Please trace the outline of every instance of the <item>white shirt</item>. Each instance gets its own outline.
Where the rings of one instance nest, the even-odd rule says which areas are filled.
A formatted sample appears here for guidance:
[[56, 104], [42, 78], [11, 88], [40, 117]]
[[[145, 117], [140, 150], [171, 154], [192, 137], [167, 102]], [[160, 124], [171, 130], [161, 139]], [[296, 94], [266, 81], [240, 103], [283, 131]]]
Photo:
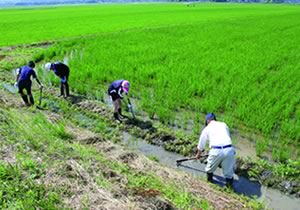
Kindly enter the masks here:
[[205, 147], [207, 140], [209, 140], [209, 145], [210, 149], [212, 146], [223, 146], [232, 144], [228, 127], [224, 122], [221, 122], [212, 120], [203, 130], [199, 138], [198, 148], [199, 150], [203, 150]]

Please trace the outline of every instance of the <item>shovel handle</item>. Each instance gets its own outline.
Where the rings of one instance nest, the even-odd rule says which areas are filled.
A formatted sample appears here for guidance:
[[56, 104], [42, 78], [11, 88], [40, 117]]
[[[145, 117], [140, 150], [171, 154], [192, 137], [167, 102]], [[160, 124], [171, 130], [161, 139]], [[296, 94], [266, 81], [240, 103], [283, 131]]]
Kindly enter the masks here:
[[182, 159], [176, 160], [176, 164], [179, 165], [180, 165], [180, 163], [191, 160], [197, 160], [197, 159], [201, 161], [199, 162], [205, 162], [204, 159], [208, 157], [208, 154], [203, 154], [205, 155], [201, 155], [199, 159], [195, 157], [188, 158], [184, 158]]
[[193, 158], [185, 158], [177, 160], [176, 161], [177, 165], [183, 162], [191, 160], [195, 160], [198, 158], [195, 157], [191, 157]]

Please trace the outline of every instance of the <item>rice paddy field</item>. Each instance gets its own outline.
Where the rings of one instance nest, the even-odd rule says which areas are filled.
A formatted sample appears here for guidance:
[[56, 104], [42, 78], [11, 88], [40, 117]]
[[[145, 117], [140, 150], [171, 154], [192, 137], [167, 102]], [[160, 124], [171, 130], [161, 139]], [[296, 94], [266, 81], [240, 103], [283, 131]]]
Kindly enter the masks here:
[[[135, 4], [106, 4], [0, 8], [0, 190], [0, 206], [6, 209], [70, 209], [200, 209], [265, 209], [269, 207], [277, 209], [298, 207], [300, 194], [300, 85], [300, 5], [274, 4], [172, 3], [139, 3]], [[205, 175], [196, 177], [183, 173], [180, 168], [173, 169], [173, 159], [185, 156], [192, 156], [198, 141], [199, 133], [204, 123], [204, 115], [214, 111], [218, 119], [228, 124], [237, 150], [235, 189], [245, 191], [232, 191], [226, 188], [205, 183]], [[39, 106], [24, 107], [13, 86], [15, 69], [26, 63], [34, 59], [39, 79], [45, 85]], [[129, 94], [136, 116], [135, 121], [129, 116], [119, 124], [112, 119], [112, 105], [107, 95], [108, 84], [117, 79], [128, 79], [131, 85]], [[69, 65], [71, 70], [70, 78], [71, 96], [66, 99], [56, 97], [59, 87], [59, 80], [53, 73], [44, 71], [45, 62], [62, 61]], [[142, 142], [145, 148], [155, 151], [152, 155], [136, 152], [125, 142], [137, 145]], [[33, 94], [37, 104], [41, 93], [33, 82]], [[156, 154], [169, 158], [169, 167], [165, 166]], [[267, 194], [266, 186], [281, 192]], [[243, 183], [244, 178], [255, 185], [255, 189]], [[124, 104], [124, 114], [130, 114]], [[167, 153], [159, 153], [160, 149]]]
[[[1, 33], [0, 43], [1, 49], [18, 45], [26, 45], [43, 42], [54, 42], [55, 44], [38, 52], [33, 58], [43, 64], [52, 59], [63, 59], [66, 55], [72, 72], [70, 79], [72, 91], [105, 100], [107, 87], [111, 81], [122, 78], [127, 79], [131, 82], [130, 96], [132, 96], [139, 111], [144, 112], [151, 118], [156, 118], [165, 123], [174, 124], [179, 113], [182, 117], [179, 122], [184, 125], [191, 119], [194, 124], [194, 134], [199, 132], [199, 124], [206, 112], [214, 112], [232, 128], [248, 134], [256, 144], [258, 151], [271, 151], [274, 160], [299, 159], [300, 133], [300, 63], [300, 7], [296, 5], [238, 4], [178, 4], [158, 3], [156, 4], [117, 4], [78, 6], [62, 6], [4, 9], [0, 9], [0, 23]], [[20, 62], [27, 62], [21, 56]], [[294, 148], [293, 154], [289, 151]]]

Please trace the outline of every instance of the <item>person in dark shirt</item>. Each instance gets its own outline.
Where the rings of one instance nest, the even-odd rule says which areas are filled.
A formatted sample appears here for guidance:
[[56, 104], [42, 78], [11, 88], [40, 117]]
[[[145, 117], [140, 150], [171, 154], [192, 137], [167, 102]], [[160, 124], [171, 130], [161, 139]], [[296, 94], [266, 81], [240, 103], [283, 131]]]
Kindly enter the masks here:
[[[60, 78], [61, 84], [60, 91], [60, 95], [58, 95], [58, 97], [62, 96], [66, 97], [70, 96], [69, 91], [69, 86], [68, 82], [69, 76], [70, 71], [68, 66], [60, 62], [56, 62], [54, 63], [46, 63], [45, 68], [50, 71], [51, 70]], [[64, 90], [65, 88], [65, 92]]]
[[125, 98], [124, 97], [122, 94], [124, 91], [127, 96], [129, 89], [130, 85], [128, 81], [126, 80], [117, 80], [113, 82], [112, 82], [109, 87], [108, 90], [108, 94], [111, 98], [113, 102], [114, 108], [114, 118], [119, 121], [121, 121], [120, 117], [125, 117], [122, 115], [121, 104], [121, 99]]
[[[35, 63], [33, 61], [29, 61], [28, 64], [28, 65], [22, 67], [17, 70], [17, 74], [15, 86], [18, 87], [18, 91], [20, 94], [24, 102], [27, 106], [34, 105], [34, 98], [33, 98], [31, 89], [32, 85], [31, 77], [33, 77], [37, 82], [40, 86], [40, 88], [43, 86], [38, 79], [36, 74], [34, 70], [32, 69], [35, 67]], [[27, 96], [24, 92], [24, 88], [26, 90], [27, 94]], [[29, 96], [29, 101], [28, 99]], [[29, 102], [30, 100], [30, 104]]]

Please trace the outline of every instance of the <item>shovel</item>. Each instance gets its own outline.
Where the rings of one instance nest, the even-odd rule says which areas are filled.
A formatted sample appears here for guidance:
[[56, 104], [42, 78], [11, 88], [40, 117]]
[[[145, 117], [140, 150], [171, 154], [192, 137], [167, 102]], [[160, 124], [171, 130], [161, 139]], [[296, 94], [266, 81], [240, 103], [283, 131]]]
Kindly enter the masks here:
[[128, 100], [128, 107], [131, 113], [132, 113], [133, 119], [135, 119], [135, 116], [132, 105], [129, 98], [127, 98]]
[[191, 160], [195, 160], [198, 158], [193, 157], [191, 158], [185, 158], [177, 160], [176, 161], [176, 166], [178, 166], [183, 162]]
[[[185, 158], [176, 160], [176, 166], [180, 166], [182, 162], [184, 162], [192, 160], [197, 160], [197, 158], [195, 157], [191, 157], [189, 158]], [[204, 154], [206, 155], [202, 155], [199, 159], [201, 163], [205, 163], [206, 161], [207, 156], [208, 158], [208, 154]]]
[[40, 90], [39, 102], [39, 106], [41, 106], [42, 100], [42, 99], [43, 85], [42, 87], [41, 85]]

